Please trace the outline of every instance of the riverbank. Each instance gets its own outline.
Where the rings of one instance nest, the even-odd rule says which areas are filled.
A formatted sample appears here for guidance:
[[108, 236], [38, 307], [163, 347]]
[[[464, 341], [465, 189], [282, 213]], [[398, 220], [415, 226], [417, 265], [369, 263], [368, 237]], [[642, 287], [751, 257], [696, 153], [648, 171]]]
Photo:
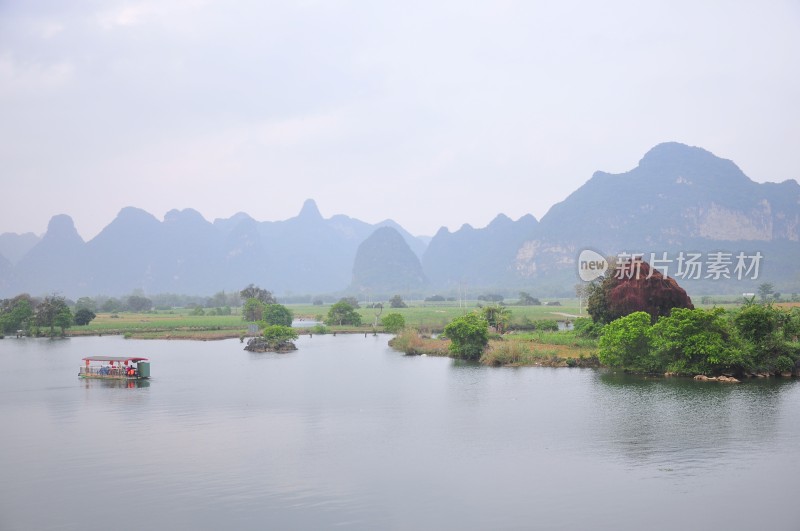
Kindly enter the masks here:
[[[508, 334], [490, 339], [488, 346], [479, 361], [484, 365], [513, 367], [528, 366], [553, 367], [601, 367], [597, 358], [595, 341], [579, 338], [571, 331], [530, 334]], [[389, 345], [396, 350], [411, 355], [419, 355], [453, 357], [449, 350], [450, 340], [443, 338], [423, 335], [414, 330], [406, 330], [389, 341]]]
[[[73, 327], [65, 331], [68, 337], [120, 335], [130, 339], [213, 341], [238, 338], [242, 340], [253, 335], [239, 315], [192, 315], [179, 311], [142, 313], [100, 313], [89, 325]], [[597, 367], [596, 341], [578, 338], [570, 331], [546, 331], [524, 332], [519, 331], [493, 338], [481, 362], [493, 366]], [[446, 322], [440, 319], [464, 311], [458, 308], [402, 308], [410, 322], [425, 325], [414, 329], [423, 331], [412, 344], [402, 344], [404, 340], [393, 339], [389, 344], [395, 349], [407, 353], [449, 357], [449, 340], [435, 338], [434, 332], [441, 329]], [[320, 326], [296, 327], [299, 336], [327, 334], [370, 334], [383, 331], [382, 326], [375, 329], [370, 325], [354, 326]], [[513, 309], [536, 319], [525, 324], [574, 314], [536, 307]], [[305, 319], [311, 323], [317, 323], [321, 317], [311, 315], [312, 308], [293, 308], [298, 319]]]

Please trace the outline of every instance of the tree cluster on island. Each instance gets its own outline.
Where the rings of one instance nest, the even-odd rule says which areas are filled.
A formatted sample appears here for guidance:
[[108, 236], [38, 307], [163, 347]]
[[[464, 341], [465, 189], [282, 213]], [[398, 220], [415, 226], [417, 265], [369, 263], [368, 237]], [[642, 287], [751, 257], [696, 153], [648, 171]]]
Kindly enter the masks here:
[[284, 305], [280, 304], [271, 292], [251, 284], [240, 291], [240, 297], [245, 300], [242, 315], [242, 319], [249, 322], [257, 322], [261, 332], [260, 336], [249, 339], [245, 350], [256, 352], [287, 352], [297, 350], [294, 342], [298, 337], [296, 330], [292, 327], [293, 317], [292, 311]]
[[644, 262], [639, 262], [640, 275], [607, 275], [592, 282], [588, 288], [588, 312], [594, 322], [576, 321], [576, 330], [599, 337], [599, 359], [604, 365], [639, 373], [661, 373], [673, 375], [731, 375], [746, 376], [796, 373], [800, 355], [800, 309], [784, 310], [773, 306], [766, 296], [771, 286], [766, 285], [762, 291], [762, 304], [751, 298], [737, 311], [727, 311], [721, 308], [703, 309], [695, 308], [685, 291], [671, 278], [665, 277]]

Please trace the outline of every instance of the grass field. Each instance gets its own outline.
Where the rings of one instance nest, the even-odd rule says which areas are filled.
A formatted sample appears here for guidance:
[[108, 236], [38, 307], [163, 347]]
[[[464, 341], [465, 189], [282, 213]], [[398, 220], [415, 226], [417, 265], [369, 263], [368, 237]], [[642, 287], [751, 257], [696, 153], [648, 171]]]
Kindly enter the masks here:
[[[87, 326], [74, 326], [67, 331], [70, 336], [109, 334], [123, 334], [128, 337], [143, 338], [200, 339], [216, 339], [239, 336], [247, 331], [247, 324], [238, 312], [228, 316], [202, 315], [193, 315], [191, 309], [173, 309], [175, 310], [140, 313], [101, 313]], [[405, 318], [407, 326], [430, 332], [439, 332], [454, 318], [479, 308], [477, 300], [460, 307], [457, 303], [415, 303], [406, 308], [383, 308], [378, 319], [390, 313], [399, 313]], [[572, 304], [564, 301], [563, 306], [509, 306], [512, 323], [542, 320], [571, 320], [578, 312], [577, 300]], [[300, 305], [287, 305], [296, 318], [312, 321], [323, 320], [330, 306]], [[361, 308], [362, 328], [344, 327], [329, 327], [331, 331], [352, 332], [371, 330], [379, 309]]]
[[[454, 318], [479, 308], [478, 301], [468, 301], [467, 305], [459, 307], [458, 303], [451, 302], [445, 303], [410, 303], [408, 308], [391, 308], [385, 306], [382, 310], [381, 317], [391, 313], [397, 313], [403, 316], [408, 326], [427, 331], [440, 331]], [[533, 321], [542, 320], [573, 320], [578, 314], [578, 301], [564, 301], [561, 306], [507, 306], [511, 313], [512, 323], [521, 323], [526, 319]], [[289, 306], [296, 316], [304, 315], [311, 318], [325, 314], [330, 306]], [[374, 323], [376, 310], [362, 307], [359, 312], [362, 316], [362, 322], [366, 324]]]
[[177, 310], [169, 312], [141, 313], [130, 313], [122, 312], [117, 314], [101, 313], [87, 326], [75, 326], [68, 330], [68, 336], [122, 334], [127, 337], [146, 338], [217, 339], [228, 337], [237, 337], [247, 330], [247, 323], [243, 322], [240, 315], [222, 316], [193, 316], [190, 310], [182, 311]]
[[[70, 336], [118, 334], [137, 339], [168, 339], [211, 340], [243, 337], [247, 332], [248, 325], [237, 311], [228, 316], [193, 315], [191, 309], [173, 309], [175, 310], [141, 313], [99, 314], [88, 326], [75, 326], [67, 331]], [[591, 366], [596, 360], [597, 344], [595, 340], [580, 338], [573, 332], [517, 331], [492, 340], [482, 362], [491, 365], [535, 365], [562, 366], [566, 365]], [[444, 356], [448, 355], [448, 341], [428, 337], [441, 331], [452, 319], [479, 308], [479, 301], [471, 301], [462, 306], [455, 302], [411, 302], [407, 308], [383, 308], [378, 319], [390, 313], [403, 315], [407, 328], [422, 332], [417, 338], [405, 339], [413, 343], [408, 350], [413, 353]], [[584, 307], [580, 313], [577, 299], [559, 301], [561, 306], [509, 306], [512, 327], [538, 321], [572, 321], [578, 316], [587, 317]], [[296, 319], [308, 320], [309, 328], [325, 317], [331, 305], [288, 305]], [[361, 308], [362, 327], [327, 327], [328, 332], [349, 333], [371, 331], [378, 309]], [[734, 303], [720, 304], [721, 300], [698, 305], [698, 307], [722, 306], [730, 309], [739, 305]], [[299, 329], [301, 334], [308, 330]]]

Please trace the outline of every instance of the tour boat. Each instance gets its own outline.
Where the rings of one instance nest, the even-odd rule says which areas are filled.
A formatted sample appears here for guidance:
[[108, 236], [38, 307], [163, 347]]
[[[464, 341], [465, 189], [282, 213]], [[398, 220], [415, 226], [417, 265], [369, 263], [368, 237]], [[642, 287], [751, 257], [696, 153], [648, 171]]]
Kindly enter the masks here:
[[85, 366], [80, 367], [79, 377], [84, 378], [106, 379], [119, 380], [142, 380], [150, 378], [150, 364], [148, 358], [138, 357], [102, 356], [91, 356], [83, 358]]

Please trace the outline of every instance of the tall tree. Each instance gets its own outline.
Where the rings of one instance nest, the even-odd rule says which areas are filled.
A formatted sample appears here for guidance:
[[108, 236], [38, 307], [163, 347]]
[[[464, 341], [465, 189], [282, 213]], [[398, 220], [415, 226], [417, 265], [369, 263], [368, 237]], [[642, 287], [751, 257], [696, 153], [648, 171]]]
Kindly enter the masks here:
[[277, 301], [271, 292], [254, 285], [255, 284], [251, 284], [240, 291], [240, 298], [245, 301], [251, 299], [255, 299], [265, 304], [275, 304]]
[[242, 314], [242, 320], [250, 322], [259, 321], [263, 318], [263, 315], [265, 304], [256, 298], [252, 297], [245, 302]]
[[50, 336], [55, 337], [55, 327], [60, 327], [62, 336], [66, 329], [72, 325], [73, 321], [73, 316], [63, 297], [53, 295], [45, 298], [38, 306], [36, 310], [35, 319], [38, 326], [50, 328]]
[[774, 293], [774, 285], [771, 283], [765, 282], [758, 285], [758, 293], [762, 301], [762, 302], [766, 302]]
[[490, 305], [482, 308], [482, 313], [489, 325], [495, 328], [497, 332], [502, 334], [510, 322], [511, 316], [511, 312], [507, 307], [500, 305]]

